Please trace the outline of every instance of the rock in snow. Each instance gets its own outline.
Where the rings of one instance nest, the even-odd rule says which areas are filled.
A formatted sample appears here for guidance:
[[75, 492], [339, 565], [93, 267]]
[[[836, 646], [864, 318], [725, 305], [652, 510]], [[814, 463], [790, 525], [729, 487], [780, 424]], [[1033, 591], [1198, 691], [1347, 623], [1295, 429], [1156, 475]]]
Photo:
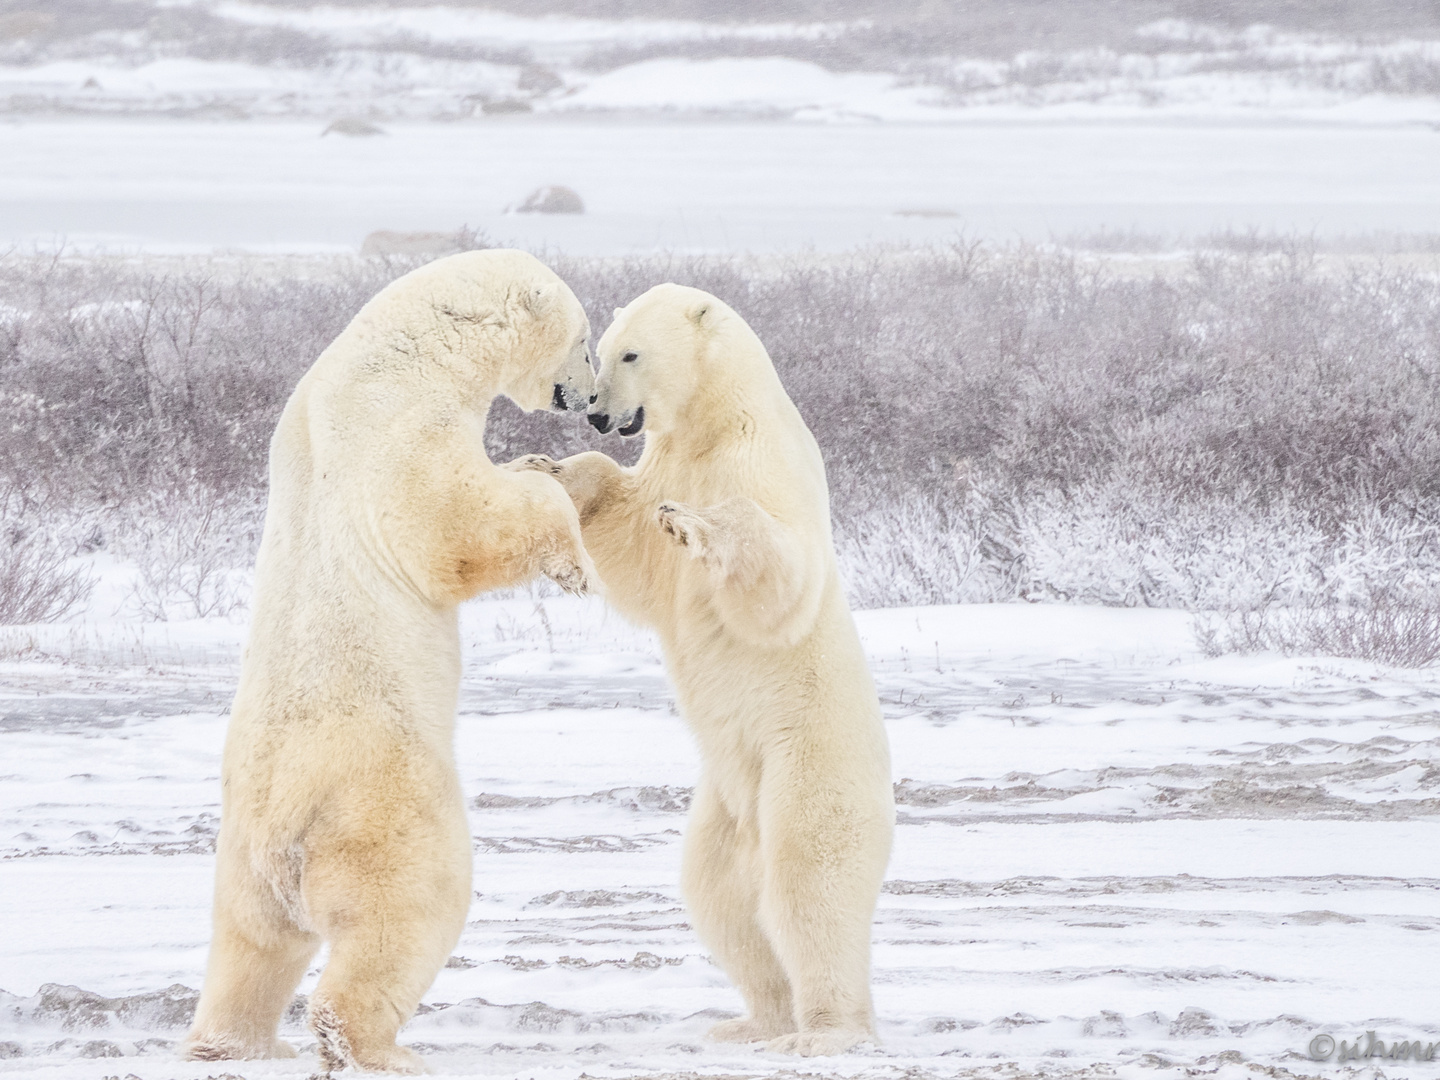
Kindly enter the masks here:
[[583, 200], [573, 189], [562, 185], [552, 185], [539, 188], [532, 192], [516, 210], [520, 213], [571, 214], [582, 214], [585, 210]]

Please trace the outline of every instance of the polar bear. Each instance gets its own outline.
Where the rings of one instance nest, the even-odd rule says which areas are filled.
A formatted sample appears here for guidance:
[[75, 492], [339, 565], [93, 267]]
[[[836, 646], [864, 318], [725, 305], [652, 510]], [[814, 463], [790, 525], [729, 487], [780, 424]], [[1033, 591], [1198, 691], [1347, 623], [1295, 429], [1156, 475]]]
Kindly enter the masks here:
[[612, 605], [658, 632], [682, 710], [698, 739], [703, 763], [684, 848], [683, 887], [695, 928], [745, 997], [750, 1015], [712, 1028], [718, 1041], [768, 1041], [771, 1050], [809, 1055], [839, 1053], [875, 1034], [869, 979], [870, 927], [891, 844], [894, 814], [889, 755], [877, 694], [842, 590], [832, 543], [824, 468], [816, 442], [788, 397], [759, 338], [733, 310], [708, 293], [667, 283], [654, 288], [618, 311], [597, 348], [601, 364], [589, 420], [600, 430], [648, 436], [637, 466], [626, 470], [601, 453], [587, 452], [557, 462], [535, 455], [520, 461], [558, 477], [577, 505], [585, 542]]
[[490, 250], [443, 258], [402, 276], [369, 301], [302, 379], [284, 410], [271, 444], [269, 502], [256, 569], [252, 623], [224, 750], [212, 944], [197, 1016], [181, 1052], [193, 1060], [295, 1056], [276, 1036], [279, 1019], [322, 940], [330, 945], [329, 961], [309, 1002], [309, 1017], [326, 1067], [422, 1072], [421, 1058], [394, 1040], [459, 939], [472, 894], [471, 842], [452, 747], [460, 668], [457, 604], [476, 593], [546, 574], [571, 591], [585, 592], [595, 572], [583, 548], [575, 509], [560, 485], [546, 475], [498, 469], [484, 453], [483, 424], [493, 397], [503, 394], [525, 408], [584, 408], [593, 388], [586, 315], [570, 289], [540, 262], [523, 252]]

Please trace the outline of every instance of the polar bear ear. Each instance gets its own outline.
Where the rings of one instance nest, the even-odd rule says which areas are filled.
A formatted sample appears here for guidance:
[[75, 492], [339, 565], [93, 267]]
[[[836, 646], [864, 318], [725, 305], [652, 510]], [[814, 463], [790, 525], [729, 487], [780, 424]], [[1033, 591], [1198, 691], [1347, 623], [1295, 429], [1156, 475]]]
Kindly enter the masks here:
[[554, 305], [558, 292], [558, 288], [554, 283], [526, 287], [521, 295], [522, 304], [528, 312], [537, 318], [544, 317]]
[[687, 309], [686, 316], [698, 327], [705, 325], [706, 316], [710, 313], [712, 304], [708, 301], [702, 301], [696, 303]]

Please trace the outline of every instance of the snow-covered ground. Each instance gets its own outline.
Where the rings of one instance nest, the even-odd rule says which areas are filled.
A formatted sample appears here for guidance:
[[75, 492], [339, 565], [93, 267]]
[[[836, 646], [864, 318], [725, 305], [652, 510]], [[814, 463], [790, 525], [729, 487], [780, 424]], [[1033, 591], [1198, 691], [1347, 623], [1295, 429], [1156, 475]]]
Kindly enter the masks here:
[[[1440, 232], [1440, 133], [1418, 126], [1105, 124], [833, 125], [727, 122], [486, 120], [459, 124], [399, 124], [372, 138], [321, 137], [319, 124], [291, 120], [241, 123], [91, 118], [0, 123], [0, 240], [129, 250], [208, 251], [216, 249], [354, 251], [371, 230], [453, 230], [466, 223], [501, 241], [573, 253], [615, 254], [638, 251], [837, 250], [876, 240], [942, 241], [966, 235], [1035, 240], [1104, 228], [1196, 235], [1226, 229], [1309, 233]], [[545, 184], [569, 184], [585, 199], [584, 214], [513, 214], [505, 211]]]
[[[899, 816], [895, 849], [875, 925], [875, 993], [883, 1045], [832, 1060], [800, 1062], [704, 1041], [705, 1026], [740, 1009], [740, 999], [691, 934], [677, 888], [681, 834], [697, 761], [651, 640], [592, 601], [523, 598], [472, 603], [463, 612], [466, 660], [457, 740], [476, 847], [475, 900], [462, 942], [401, 1038], [423, 1048], [437, 1074], [458, 1076], [859, 1075], [881, 1077], [1068, 1075], [1333, 1074], [1340, 1065], [1309, 1060], [1312, 1038], [1440, 1041], [1432, 941], [1440, 931], [1440, 675], [1323, 659], [1203, 658], [1183, 612], [1016, 605], [859, 612], [893, 742]], [[303, 1052], [298, 1062], [188, 1067], [169, 1057], [202, 978], [218, 799], [218, 759], [243, 627], [226, 621], [144, 624], [93, 618], [83, 624], [0, 634], [0, 988], [0, 1075], [71, 1078], [305, 1077], [317, 1064], [297, 1010], [284, 1027]], [[1428, 1075], [1438, 1065], [1383, 1061], [1386, 1076]]]
[[234, 0], [164, 0], [147, 13], [143, 3], [70, 25], [65, 13], [21, 12], [0, 23], [0, 113], [198, 114], [219, 117], [362, 115], [450, 120], [490, 112], [585, 114], [616, 112], [743, 114], [824, 122], [1009, 119], [1038, 112], [1052, 119], [1133, 116], [1391, 123], [1440, 120], [1435, 94], [1440, 42], [1422, 36], [1399, 33], [1298, 32], [1262, 23], [1244, 26], [1170, 19], [1110, 27], [1111, 43], [1074, 48], [1041, 33], [1034, 47], [1007, 56], [973, 52], [976, 25], [938, 22], [906, 34], [873, 19], [814, 22], [599, 19], [554, 14], [530, 16], [472, 7], [247, 3]]
[[[509, 598], [468, 605], [458, 753], [476, 842], [476, 897], [462, 942], [404, 1034], [443, 1075], [529, 1078], [837, 1075], [881, 1078], [1336, 1075], [1340, 1062], [1310, 1060], [1312, 1039], [1440, 1042], [1433, 960], [1440, 916], [1440, 674], [1318, 658], [1205, 658], [1186, 613], [1010, 604], [859, 612], [893, 741], [900, 827], [875, 926], [875, 989], [882, 1045], [811, 1063], [705, 1042], [703, 1030], [741, 1002], [690, 932], [677, 887], [681, 836], [697, 761], [651, 640], [590, 601]], [[139, 252], [354, 251], [369, 231], [481, 229], [496, 240], [570, 253], [839, 250], [869, 241], [1036, 240], [1106, 229], [1194, 235], [1225, 229], [1327, 234], [1440, 232], [1440, 47], [1435, 41], [1150, 23], [1120, 46], [824, 65], [825, 41], [869, 48], [861, 24], [715, 23], [524, 17], [474, 9], [164, 0], [153, 19], [76, 36], [44, 6], [0, 13], [0, 246], [42, 244]], [[221, 743], [244, 630], [236, 621], [138, 623], [108, 578], [85, 617], [67, 625], [0, 629], [0, 1075], [60, 1080], [305, 1077], [317, 1064], [298, 1008], [286, 1020], [299, 1061], [188, 1066], [172, 1059], [204, 972]], [[532, 189], [552, 183], [578, 190], [583, 215], [510, 214]], [[1440, 1063], [1384, 1060], [1384, 1076], [1432, 1076]], [[342, 116], [370, 137], [321, 132]]]
[[[608, 19], [516, 14], [476, 7], [242, 2], [221, 0], [135, 0], [134, 4], [0, 13], [0, 248], [9, 243], [156, 251], [353, 251], [372, 230], [451, 231], [466, 224], [521, 246], [610, 255], [639, 251], [836, 250], [871, 241], [941, 242], [956, 234], [1036, 241], [1105, 229], [1196, 235], [1227, 229], [1326, 234], [1440, 232], [1440, 46], [1426, 24], [1365, 34], [1165, 20], [1097, 29], [1109, 44], [1067, 47], [1068, 38], [1038, 35], [1033, 48], [998, 52], [981, 40], [988, 19], [894, 26], [871, 19], [813, 22]], [[584, 215], [508, 215], [540, 185], [570, 185], [585, 201]]]

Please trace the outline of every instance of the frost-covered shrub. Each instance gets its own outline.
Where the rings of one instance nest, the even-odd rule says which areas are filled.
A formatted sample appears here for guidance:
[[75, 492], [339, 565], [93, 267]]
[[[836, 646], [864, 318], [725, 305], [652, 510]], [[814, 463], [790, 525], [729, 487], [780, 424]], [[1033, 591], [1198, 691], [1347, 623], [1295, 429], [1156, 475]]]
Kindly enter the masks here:
[[261, 531], [259, 509], [252, 501], [229, 501], [209, 489], [197, 488], [158, 494], [151, 502], [133, 508], [131, 525], [116, 546], [137, 568], [130, 599], [133, 608], [145, 619], [156, 621], [229, 616], [247, 605], [249, 578], [245, 571], [253, 562]]
[[974, 489], [959, 497], [920, 496], [884, 501], [837, 524], [836, 541], [852, 602], [862, 606], [1023, 600], [1242, 612], [1285, 607], [1363, 611], [1373, 606], [1440, 599], [1440, 505], [1432, 506], [1429, 522], [1418, 521], [1410, 511], [1386, 513], [1373, 506], [1356, 506], [1352, 519], [1337, 525], [1320, 521], [1303, 506], [1282, 496], [1264, 507], [1244, 498], [1221, 496], [1188, 499], [1172, 491], [1116, 480], [1073, 488], [1009, 496]]
[[1440, 599], [1382, 595], [1362, 604], [1296, 608], [1260, 607], [1218, 615], [1206, 613], [1196, 624], [1201, 646], [1212, 656], [1232, 652], [1278, 651], [1289, 654], [1334, 656], [1367, 660], [1404, 667], [1423, 667], [1440, 662]]
[[1236, 498], [1177, 499], [1173, 493], [1111, 484], [1064, 495], [1048, 494], [1035, 498], [1017, 514], [1028, 599], [1054, 599], [1124, 606], [1180, 607], [1213, 610], [1247, 610], [1265, 606], [1318, 606], [1363, 607], [1385, 596], [1440, 597], [1440, 521], [1418, 523], [1408, 512], [1387, 514], [1371, 506], [1355, 507], [1355, 518], [1336, 527], [1316, 520], [1304, 507], [1282, 495], [1264, 507]]
[[8, 524], [0, 534], [0, 625], [17, 625], [57, 621], [85, 602], [91, 593], [94, 582], [85, 569], [72, 563], [67, 546], [42, 532], [25, 533], [18, 525]]
[[850, 515], [838, 523], [834, 539], [850, 601], [860, 607], [999, 602], [1016, 598], [1024, 588], [1025, 558], [1013, 519], [981, 491], [972, 490], [958, 498], [919, 495], [879, 501], [873, 508]]
[[[1414, 593], [1434, 579], [1440, 500], [1440, 290], [1432, 273], [1376, 261], [1328, 271], [1302, 238], [1265, 238], [1152, 274], [1116, 273], [1063, 252], [961, 243], [928, 248], [875, 248], [835, 257], [747, 258], [656, 256], [610, 259], [546, 256], [583, 301], [598, 332], [616, 307], [663, 280], [696, 285], [724, 297], [758, 332], [825, 455], [838, 546], [855, 602], [870, 605], [1020, 598], [1209, 607], [1364, 605], [1380, 584]], [[218, 610], [207, 588], [253, 558], [253, 543], [219, 543], [203, 509], [212, 503], [259, 517], [269, 436], [295, 381], [370, 295], [415, 264], [407, 259], [115, 261], [111, 259], [0, 257], [0, 403], [0, 483], [33, 503], [110, 517], [150, 582], [154, 611]], [[632, 461], [639, 446], [600, 436], [573, 417], [523, 413], [503, 400], [492, 409], [485, 438], [494, 458], [598, 448]], [[168, 502], [154, 492], [190, 493]]]

